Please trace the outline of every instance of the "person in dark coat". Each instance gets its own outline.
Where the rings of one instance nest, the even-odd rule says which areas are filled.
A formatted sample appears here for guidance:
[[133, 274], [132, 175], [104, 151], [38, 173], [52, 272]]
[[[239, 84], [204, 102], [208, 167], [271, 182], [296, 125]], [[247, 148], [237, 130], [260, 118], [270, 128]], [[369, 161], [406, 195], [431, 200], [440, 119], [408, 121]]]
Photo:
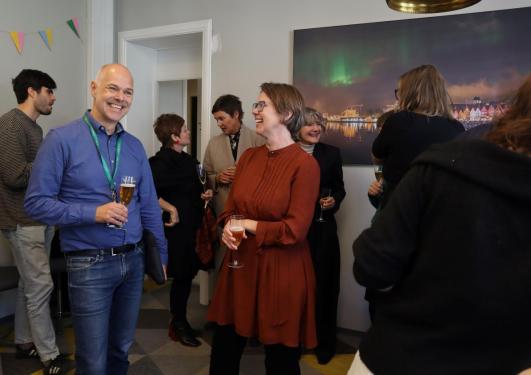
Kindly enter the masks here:
[[161, 208], [168, 214], [165, 221], [165, 235], [168, 241], [168, 247], [169, 259], [167, 272], [168, 276], [173, 278], [170, 294], [170, 308], [173, 316], [169, 328], [169, 336], [175, 341], [180, 341], [183, 345], [195, 347], [201, 344], [196, 338], [186, 318], [186, 310], [192, 282], [199, 268], [199, 261], [195, 250], [196, 233], [201, 223], [205, 199], [210, 199], [212, 195], [211, 189], [204, 192], [198, 173], [198, 161], [182, 149], [191, 143], [190, 133], [181, 117], [175, 114], [161, 114], [154, 123], [154, 130], [163, 147], [149, 160]]
[[398, 102], [398, 109], [386, 119], [380, 132], [373, 143], [372, 148], [373, 157], [376, 164], [383, 164], [383, 179], [385, 183], [385, 190], [381, 199], [380, 208], [384, 208], [393, 191], [407, 171], [412, 161], [432, 144], [449, 141], [465, 131], [462, 124], [453, 118], [450, 98], [447, 92], [444, 78], [434, 65], [422, 65], [405, 73], [400, 77], [397, 90], [395, 90]]
[[353, 244], [355, 258], [354, 275], [360, 284], [380, 291], [373, 301], [376, 305], [376, 318], [364, 338], [348, 375], [373, 373], [385, 375], [402, 374], [481, 374], [485, 375], [516, 374], [531, 367], [531, 301], [529, 297], [531, 260], [531, 165], [531, 75], [518, 92], [508, 112], [499, 119], [483, 140], [461, 140], [433, 146], [417, 158], [412, 167], [397, 187], [387, 206], [369, 229], [365, 230]]
[[[325, 128], [325, 120], [319, 112], [311, 108], [305, 108], [305, 124], [299, 132], [299, 144], [303, 150], [314, 156], [320, 167], [320, 185], [321, 191], [330, 190], [329, 197], [319, 199], [316, 203], [314, 217], [307, 237], [309, 242], [316, 279], [316, 322], [318, 345], [315, 351], [319, 364], [327, 364], [336, 353], [336, 331], [337, 309], [340, 285], [340, 248], [337, 233], [337, 227], [334, 215], [339, 209], [340, 205], [346, 194], [343, 181], [342, 162], [340, 150], [333, 146], [319, 142], [321, 135]], [[324, 221], [317, 221], [321, 214], [321, 209]]]

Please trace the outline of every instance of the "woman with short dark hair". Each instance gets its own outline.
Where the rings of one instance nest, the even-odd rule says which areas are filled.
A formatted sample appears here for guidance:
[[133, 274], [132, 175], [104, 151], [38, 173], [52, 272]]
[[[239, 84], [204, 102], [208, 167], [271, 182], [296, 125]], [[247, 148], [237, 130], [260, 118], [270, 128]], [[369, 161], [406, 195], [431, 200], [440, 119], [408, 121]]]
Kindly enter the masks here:
[[201, 223], [204, 201], [212, 196], [212, 191], [203, 192], [203, 187], [200, 182], [197, 170], [198, 161], [183, 150], [191, 143], [190, 134], [183, 118], [175, 114], [161, 114], [154, 123], [154, 130], [157, 137], [162, 144], [161, 149], [149, 160], [161, 207], [169, 216], [165, 223], [165, 234], [168, 241], [168, 253], [169, 257], [167, 275], [173, 278], [170, 294], [170, 308], [172, 315], [172, 319], [169, 325], [169, 337], [175, 341], [179, 341], [184, 345], [194, 347], [198, 346], [202, 343], [197, 340], [186, 316], [187, 304], [190, 293], [192, 281], [199, 268], [199, 261], [195, 250], [196, 240], [196, 233]]

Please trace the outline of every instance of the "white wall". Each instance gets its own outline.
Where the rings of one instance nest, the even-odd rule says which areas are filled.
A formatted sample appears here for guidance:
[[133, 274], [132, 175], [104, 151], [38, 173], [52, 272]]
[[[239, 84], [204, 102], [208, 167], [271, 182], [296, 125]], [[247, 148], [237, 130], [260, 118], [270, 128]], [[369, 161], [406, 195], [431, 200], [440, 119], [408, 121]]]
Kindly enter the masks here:
[[[266, 81], [291, 82], [292, 68], [293, 30], [299, 29], [412, 18], [423, 16], [398, 13], [389, 9], [384, 0], [331, 0], [324, 2], [320, 0], [271, 0], [266, 2], [255, 0], [196, 0], [192, 2], [187, 0], [116, 0], [116, 31], [122, 31], [206, 19], [213, 19], [213, 34], [220, 36], [222, 48], [212, 58], [212, 100], [225, 93], [234, 93], [242, 99], [246, 115], [244, 120], [248, 125], [253, 126], [250, 114], [250, 105], [257, 98], [259, 84]], [[354, 282], [351, 271], [352, 265], [351, 244], [362, 229], [367, 226], [373, 213], [366, 197], [366, 191], [373, 174], [370, 167], [344, 167], [345, 182], [348, 195], [338, 215], [340, 240], [342, 249], [342, 264], [339, 326], [363, 331], [368, 325], [366, 307], [362, 301], [363, 290]], [[452, 14], [475, 12], [529, 6], [529, 0], [484, 0], [475, 6]], [[218, 130], [212, 121], [212, 135], [218, 134]]]
[[157, 72], [157, 80], [171, 80], [194, 79], [201, 78], [201, 50], [202, 46], [199, 40], [197, 45], [184, 48], [178, 48], [158, 51]]
[[[67, 122], [79, 116], [84, 109], [84, 97], [87, 85], [85, 81], [86, 59], [84, 45], [67, 26], [66, 21], [73, 17], [79, 18], [81, 38], [85, 38], [86, 22], [86, 0], [55, 0], [51, 1], [29, 0], [3, 0], [0, 15], [0, 30], [5, 31], [22, 31], [27, 33], [23, 53], [19, 56], [8, 33], [0, 32], [0, 49], [2, 58], [0, 60], [0, 113], [4, 113], [16, 105], [16, 100], [11, 87], [11, 79], [17, 75], [23, 68], [31, 68], [41, 70], [49, 74], [57, 83], [57, 101], [50, 116], [41, 116], [38, 121], [45, 130]], [[46, 48], [40, 37], [36, 32], [47, 27], [53, 27], [54, 43], [51, 52]]]
[[[80, 116], [84, 109], [87, 82], [85, 82], [86, 61], [85, 46], [67, 26], [66, 21], [74, 16], [79, 19], [81, 39], [86, 39], [86, 0], [52, 0], [48, 1], [36, 0], [3, 0], [0, 15], [0, 78], [0, 115], [17, 105], [10, 81], [24, 68], [38, 69], [47, 73], [56, 81], [58, 88], [56, 92], [57, 100], [50, 116], [41, 116], [38, 121], [45, 131]], [[0, 317], [13, 313], [16, 291], [0, 292]], [[18, 54], [8, 33], [3, 31], [21, 31], [26, 33], [25, 44], [22, 55]], [[0, 265], [13, 264], [8, 244], [0, 235]], [[53, 28], [54, 43], [50, 52], [43, 43], [36, 31], [48, 28]]]
[[159, 82], [158, 103], [158, 108], [157, 115], [165, 113], [175, 113], [183, 117], [184, 110], [183, 105], [183, 89], [186, 81], [169, 81]]

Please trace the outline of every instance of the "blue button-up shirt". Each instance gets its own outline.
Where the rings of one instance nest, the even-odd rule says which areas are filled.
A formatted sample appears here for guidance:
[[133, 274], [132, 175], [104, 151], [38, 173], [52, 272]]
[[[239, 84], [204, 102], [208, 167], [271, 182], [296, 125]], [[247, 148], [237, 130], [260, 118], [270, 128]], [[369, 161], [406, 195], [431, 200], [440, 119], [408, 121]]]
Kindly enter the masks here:
[[109, 228], [104, 224], [95, 222], [96, 207], [112, 201], [111, 190], [103, 169], [102, 163], [92, 138], [87, 124], [81, 118], [59, 128], [51, 130], [43, 142], [33, 165], [25, 200], [25, 210], [30, 217], [50, 225], [59, 225], [62, 250], [66, 252], [76, 250], [106, 248], [140, 242], [144, 228], [154, 233], [160, 251], [163, 264], [167, 264], [167, 244], [164, 234], [161, 214], [149, 164], [141, 142], [123, 129], [122, 125], [118, 122], [115, 134], [107, 135], [104, 127], [100, 124], [87, 112], [88, 117], [97, 134], [101, 151], [112, 173], [114, 167], [117, 139], [122, 138], [122, 145], [119, 166], [115, 176], [115, 182], [118, 189], [122, 176], [133, 176], [136, 182], [133, 198], [128, 206], [128, 220], [121, 229]]

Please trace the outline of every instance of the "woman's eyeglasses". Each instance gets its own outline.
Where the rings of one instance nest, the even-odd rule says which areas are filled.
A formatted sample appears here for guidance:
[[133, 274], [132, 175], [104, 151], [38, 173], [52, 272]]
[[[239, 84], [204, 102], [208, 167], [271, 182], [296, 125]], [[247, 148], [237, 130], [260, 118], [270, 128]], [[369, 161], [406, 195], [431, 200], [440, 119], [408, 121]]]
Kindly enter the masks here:
[[258, 101], [260, 102], [253, 103], [252, 106], [252, 110], [254, 111], [261, 112], [267, 105], [265, 101]]

